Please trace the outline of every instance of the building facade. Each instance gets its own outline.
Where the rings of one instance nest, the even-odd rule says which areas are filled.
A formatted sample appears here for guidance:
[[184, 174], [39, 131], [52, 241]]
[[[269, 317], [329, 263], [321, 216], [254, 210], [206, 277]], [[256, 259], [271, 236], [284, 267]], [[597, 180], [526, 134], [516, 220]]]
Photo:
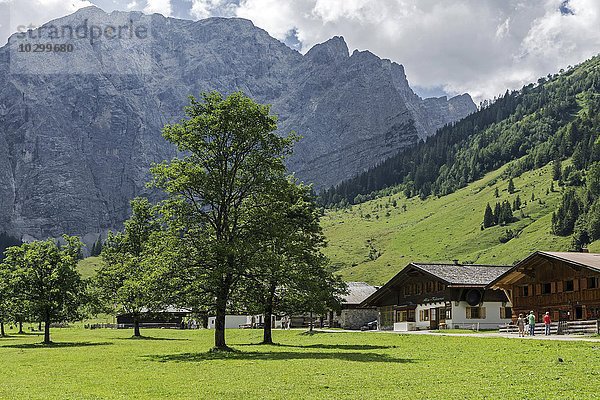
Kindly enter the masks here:
[[377, 287], [368, 284], [364, 282], [347, 282], [348, 293], [342, 298], [341, 310], [329, 312], [327, 323], [328, 327], [337, 327], [345, 329], [356, 330], [360, 329], [367, 324], [377, 319], [378, 312], [376, 307], [370, 306], [362, 306], [361, 303], [376, 291]]
[[486, 289], [487, 284], [511, 268], [507, 266], [491, 266], [479, 265], [411, 263], [363, 302], [362, 306], [378, 307], [378, 328], [384, 330], [407, 331], [421, 329], [467, 328], [486, 329], [496, 329], [500, 325], [510, 322], [512, 312], [508, 298], [502, 290]]
[[492, 282], [489, 286], [494, 289], [503, 290], [510, 299], [513, 305], [513, 318], [520, 313], [526, 314], [533, 310], [539, 321], [545, 312], [549, 312], [553, 321], [570, 321], [600, 319], [600, 254], [552, 252], [539, 252], [532, 254]]

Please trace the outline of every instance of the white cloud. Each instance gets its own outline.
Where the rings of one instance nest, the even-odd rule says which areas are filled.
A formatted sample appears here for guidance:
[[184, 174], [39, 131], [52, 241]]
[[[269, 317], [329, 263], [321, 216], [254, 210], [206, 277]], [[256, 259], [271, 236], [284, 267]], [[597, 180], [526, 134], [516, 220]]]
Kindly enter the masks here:
[[67, 1], [61, 0], [0, 0], [0, 45], [4, 45], [10, 35], [16, 32], [19, 26], [39, 26], [49, 21], [74, 12], [78, 9], [92, 5], [91, 1], [83, 0], [71, 0]]
[[127, 4], [127, 10], [134, 10], [138, 8], [139, 7], [139, 3], [138, 5], [137, 1], [134, 0]]
[[237, 6], [236, 4], [230, 3], [226, 0], [192, 0], [192, 6], [190, 11], [190, 15], [195, 19], [202, 19], [207, 18], [213, 16], [221, 16], [230, 17], [235, 16], [235, 13]]
[[171, 0], [147, 0], [147, 6], [143, 9], [144, 13], [150, 14], [153, 13], [157, 13], [161, 14], [165, 16], [172, 16], [172, 9]]

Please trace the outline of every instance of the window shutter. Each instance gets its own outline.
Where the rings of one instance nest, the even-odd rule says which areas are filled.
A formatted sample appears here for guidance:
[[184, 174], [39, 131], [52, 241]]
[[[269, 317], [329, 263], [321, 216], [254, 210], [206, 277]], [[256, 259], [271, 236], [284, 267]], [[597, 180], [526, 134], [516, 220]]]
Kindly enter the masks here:
[[561, 281], [557, 282], [557, 291], [558, 293], [562, 293], [563, 291], [563, 283], [564, 282]]
[[551, 282], [551, 293], [556, 293], [556, 284], [555, 282]]
[[469, 319], [471, 318], [471, 307], [466, 307], [466, 318]]
[[480, 310], [480, 318], [482, 319], [486, 319], [486, 307], [481, 307]]
[[534, 289], [535, 291], [535, 285], [531, 284], [528, 285], [529, 292], [529, 296], [533, 296], [535, 294]]
[[532, 294], [536, 295], [540, 295], [542, 292], [542, 285], [540, 284], [536, 284], [535, 287], [535, 293]]
[[573, 289], [574, 291], [578, 291], [579, 289], [579, 279], [574, 279], [573, 282]]
[[424, 321], [424, 315], [423, 310], [420, 310], [419, 313], [419, 319], [420, 321]]
[[580, 286], [581, 290], [583, 290], [587, 289], [587, 278], [582, 278], [580, 282]]

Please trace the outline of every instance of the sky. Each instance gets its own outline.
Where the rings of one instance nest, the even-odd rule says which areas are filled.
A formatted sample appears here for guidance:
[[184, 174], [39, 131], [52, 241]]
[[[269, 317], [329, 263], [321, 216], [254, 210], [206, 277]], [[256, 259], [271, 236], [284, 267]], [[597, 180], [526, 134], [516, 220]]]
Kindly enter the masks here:
[[315, 45], [337, 35], [344, 37], [350, 49], [366, 50], [404, 65], [410, 85], [423, 97], [469, 93], [477, 103], [503, 93], [508, 89], [517, 89], [546, 75], [579, 63], [600, 52], [600, 1], [596, 0], [110, 0], [0, 0], [0, 43], [4, 43], [18, 25], [38, 25], [86, 6], [95, 5], [108, 12], [115, 10], [135, 10], [194, 20], [217, 16], [247, 18], [276, 38], [303, 53]]

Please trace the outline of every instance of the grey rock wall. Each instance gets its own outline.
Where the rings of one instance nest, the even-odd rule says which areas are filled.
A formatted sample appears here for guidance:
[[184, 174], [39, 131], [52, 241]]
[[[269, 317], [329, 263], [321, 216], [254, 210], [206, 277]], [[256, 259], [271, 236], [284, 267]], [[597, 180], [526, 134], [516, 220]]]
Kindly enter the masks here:
[[95, 7], [89, 7], [48, 24], [73, 27], [83, 24], [103, 26], [131, 23], [150, 28], [148, 38], [137, 42], [100, 38], [95, 41], [72, 39], [75, 50], [67, 54], [25, 54], [17, 51], [22, 39], [14, 35], [0, 51], [0, 230], [31, 238], [68, 234], [89, 235], [120, 227], [128, 215], [129, 200], [138, 195], [156, 196], [145, 188], [150, 164], [176, 156], [173, 148], [161, 138], [161, 129], [165, 124], [180, 121], [189, 96], [214, 89], [228, 94], [239, 89], [260, 102], [272, 104], [272, 111], [279, 116], [279, 130], [284, 133], [294, 130], [303, 137], [288, 163], [290, 171], [320, 189], [350, 177], [423, 138], [433, 134], [437, 128], [463, 117], [476, 109], [468, 94], [454, 98], [420, 99], [410, 88], [402, 66], [380, 58], [367, 51], [350, 53], [342, 37], [334, 37], [303, 55], [289, 48], [246, 20], [214, 18], [194, 22], [132, 12], [115, 12], [108, 14]]

